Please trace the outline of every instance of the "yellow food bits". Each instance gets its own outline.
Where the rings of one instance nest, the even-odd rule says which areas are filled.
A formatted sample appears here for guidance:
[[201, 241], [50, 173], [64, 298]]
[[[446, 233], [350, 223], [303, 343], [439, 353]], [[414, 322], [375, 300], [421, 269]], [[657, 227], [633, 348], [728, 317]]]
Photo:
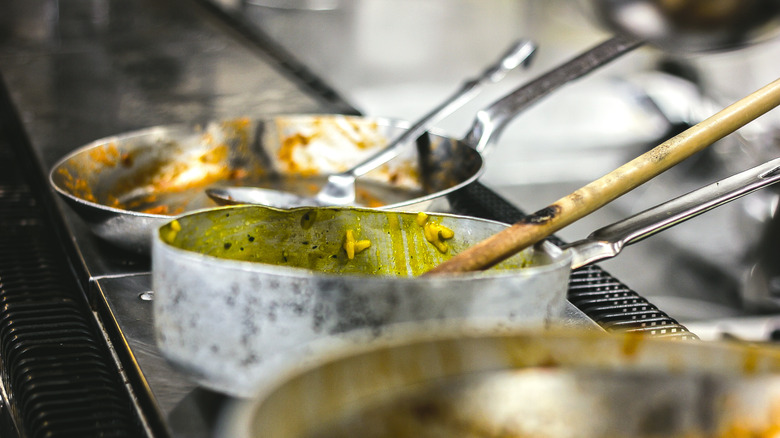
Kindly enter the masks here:
[[171, 244], [181, 229], [181, 226], [178, 220], [173, 220], [168, 228], [161, 231], [161, 238], [167, 243]]
[[347, 230], [346, 235], [345, 242], [343, 246], [347, 254], [348, 259], [352, 260], [356, 254], [361, 252], [371, 246], [369, 240], [362, 240], [356, 241], [355, 239], [353, 230]]
[[359, 253], [368, 248], [371, 244], [369, 240], [361, 240], [356, 242], [355, 243], [355, 253]]
[[440, 225], [436, 225], [436, 228], [440, 237], [443, 239], [450, 239], [454, 237], [454, 231], [444, 226], [439, 224]]
[[423, 232], [425, 239], [435, 246], [440, 252], [445, 253], [448, 251], [448, 247], [444, 240], [454, 238], [454, 231], [443, 225], [430, 222], [428, 222], [428, 214], [421, 212], [416, 217], [417, 224], [423, 227]]
[[424, 212], [419, 212], [416, 217], [416, 221], [419, 226], [424, 226], [429, 216]]

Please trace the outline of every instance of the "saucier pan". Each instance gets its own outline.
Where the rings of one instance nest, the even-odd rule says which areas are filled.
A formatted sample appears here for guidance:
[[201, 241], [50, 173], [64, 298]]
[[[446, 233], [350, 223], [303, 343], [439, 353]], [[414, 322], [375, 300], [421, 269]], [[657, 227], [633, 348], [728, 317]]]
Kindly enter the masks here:
[[492, 437], [585, 438], [624, 437], [647, 438], [775, 437], [780, 424], [776, 409], [780, 400], [780, 349], [772, 345], [759, 346], [732, 342], [694, 342], [592, 332], [522, 330], [499, 333], [478, 331], [463, 325], [445, 329], [424, 331], [412, 326], [395, 340], [345, 348], [313, 364], [297, 365], [281, 373], [273, 384], [259, 390], [254, 398], [233, 400], [221, 412], [213, 436], [221, 438], [326, 438], [337, 437], [386, 438]]
[[[431, 327], [465, 323], [491, 330], [548, 327], [563, 322], [570, 269], [616, 255], [624, 245], [635, 242], [663, 229], [780, 180], [780, 158], [718, 182], [593, 233], [590, 238], [560, 249], [548, 242], [527, 249], [487, 271], [419, 277], [421, 273], [504, 228], [505, 224], [467, 217], [439, 214], [428, 215], [344, 207], [279, 210], [258, 206], [222, 207], [184, 215], [160, 228], [154, 241], [152, 260], [155, 334], [162, 354], [204, 386], [233, 395], [251, 396], [253, 388], [265, 383], [288, 365], [315, 359], [321, 353], [344, 345], [394, 337], [395, 327], [416, 322]], [[370, 246], [349, 256], [349, 242], [369, 241]]]
[[[367, 157], [405, 129], [405, 123], [386, 119], [338, 115], [286, 115], [261, 119], [250, 118], [211, 122], [196, 126], [161, 126], [98, 140], [75, 151], [57, 162], [50, 173], [50, 184], [90, 227], [96, 235], [120, 247], [148, 254], [153, 230], [181, 214], [217, 205], [204, 194], [204, 189], [222, 185], [263, 187], [306, 195], [314, 194], [324, 182], [327, 175], [345, 170]], [[461, 140], [433, 133], [424, 136], [405, 153], [359, 179], [357, 187], [358, 205], [387, 209], [412, 208], [421, 209], [431, 201], [471, 183], [479, 177], [483, 168], [482, 151], [496, 139], [501, 130], [519, 112], [558, 87], [589, 72], [640, 45], [638, 41], [616, 36], [528, 83], [478, 113], [472, 128]]]

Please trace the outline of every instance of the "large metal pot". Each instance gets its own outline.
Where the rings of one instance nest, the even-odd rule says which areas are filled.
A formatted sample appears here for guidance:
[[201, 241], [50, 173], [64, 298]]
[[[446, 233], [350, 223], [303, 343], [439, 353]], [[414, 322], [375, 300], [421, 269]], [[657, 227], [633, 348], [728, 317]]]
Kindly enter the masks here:
[[[405, 123], [379, 118], [332, 115], [286, 115], [261, 119], [241, 119], [212, 122], [195, 126], [161, 126], [98, 140], [75, 151], [57, 162], [50, 172], [50, 183], [68, 204], [85, 220], [96, 235], [122, 248], [143, 253], [150, 250], [153, 230], [169, 221], [172, 217], [216, 204], [205, 195], [204, 189], [224, 185], [248, 185], [275, 189], [310, 196], [322, 186], [327, 175], [343, 171], [363, 160], [407, 128]], [[417, 147], [359, 179], [357, 204], [386, 209], [424, 209], [429, 202], [471, 183], [479, 177], [483, 168], [482, 152], [517, 114], [558, 87], [591, 71], [638, 46], [639, 42], [629, 38], [612, 38], [514, 91], [478, 113], [470, 132], [461, 140], [431, 133], [418, 140]]]
[[274, 384], [261, 389], [254, 399], [234, 401], [223, 411], [214, 436], [236, 438], [261, 437], [287, 438], [320, 437], [527, 437], [553, 438], [576, 437], [774, 437], [780, 429], [780, 351], [777, 347], [718, 343], [675, 341], [591, 332], [526, 331], [499, 333], [486, 333], [464, 327], [435, 331], [409, 327], [405, 334], [391, 341], [358, 346], [340, 351], [314, 365], [297, 366], [279, 375]]

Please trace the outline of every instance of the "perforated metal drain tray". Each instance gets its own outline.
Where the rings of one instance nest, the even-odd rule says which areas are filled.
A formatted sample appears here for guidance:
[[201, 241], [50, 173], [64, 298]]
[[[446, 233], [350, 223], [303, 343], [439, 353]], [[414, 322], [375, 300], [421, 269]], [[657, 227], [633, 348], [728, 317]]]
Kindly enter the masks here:
[[7, 412], [12, 420], [1, 422], [0, 437], [75, 437], [79, 436], [130, 437], [146, 436], [146, 430], [107, 343], [90, 309], [86, 297], [69, 265], [57, 233], [58, 228], [48, 213], [40, 171], [34, 163], [17, 119], [11, 108], [5, 90], [0, 90], [0, 373]]

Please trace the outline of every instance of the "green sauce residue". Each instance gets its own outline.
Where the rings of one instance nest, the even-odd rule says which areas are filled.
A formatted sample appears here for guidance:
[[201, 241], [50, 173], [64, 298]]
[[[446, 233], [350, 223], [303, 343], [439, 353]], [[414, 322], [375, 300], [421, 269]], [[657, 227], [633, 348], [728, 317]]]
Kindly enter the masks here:
[[[391, 243], [390, 249], [392, 255], [390, 260], [394, 263], [393, 268], [395, 273], [402, 275], [407, 272], [407, 245], [404, 239], [402, 226], [397, 214], [391, 213], [387, 213], [387, 226], [386, 231]], [[408, 246], [413, 248], [413, 245]], [[414, 269], [412, 273], [414, 276]]]
[[[416, 222], [416, 214], [353, 208], [302, 208], [285, 211], [255, 206], [241, 206], [211, 210], [184, 216], [160, 228], [160, 238], [171, 246], [220, 258], [302, 268], [336, 274], [353, 274], [399, 276], [418, 276], [466, 248], [501, 229], [499, 225], [486, 226], [484, 222], [461, 218], [447, 218], [431, 214], [431, 220], [451, 222], [445, 224], [455, 231], [454, 237], [447, 241], [451, 248], [445, 255], [424, 238], [422, 227]], [[344, 245], [347, 229], [352, 229], [356, 238], [370, 240], [371, 246], [348, 260]], [[524, 257], [516, 257], [498, 267], [504, 269], [516, 269], [529, 263]]]

